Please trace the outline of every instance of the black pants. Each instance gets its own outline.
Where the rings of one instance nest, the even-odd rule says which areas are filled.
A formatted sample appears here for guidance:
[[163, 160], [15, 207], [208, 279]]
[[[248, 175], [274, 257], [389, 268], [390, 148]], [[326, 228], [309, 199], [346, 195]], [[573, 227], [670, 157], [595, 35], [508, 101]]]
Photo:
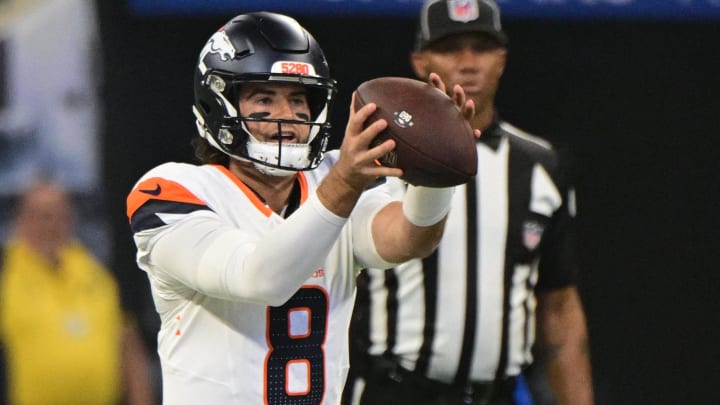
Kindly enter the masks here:
[[428, 379], [396, 366], [389, 370], [375, 368], [365, 375], [365, 387], [360, 398], [361, 405], [487, 405], [513, 405], [514, 378], [507, 379], [501, 382], [489, 383], [474, 383], [459, 387]]

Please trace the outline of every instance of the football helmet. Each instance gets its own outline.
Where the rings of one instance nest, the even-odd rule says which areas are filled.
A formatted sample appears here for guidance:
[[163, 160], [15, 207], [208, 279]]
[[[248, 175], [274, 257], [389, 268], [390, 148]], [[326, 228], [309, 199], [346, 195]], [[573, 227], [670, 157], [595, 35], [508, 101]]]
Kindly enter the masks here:
[[[330, 77], [328, 65], [322, 50], [312, 35], [291, 17], [268, 12], [256, 12], [236, 16], [211, 36], [200, 53], [194, 76], [194, 104], [193, 109], [199, 134], [213, 146], [231, 157], [252, 161], [260, 172], [272, 175], [288, 175], [298, 171], [315, 168], [320, 162], [327, 147], [330, 130], [329, 115], [337, 88], [336, 81]], [[307, 91], [307, 99], [311, 114], [309, 119], [274, 119], [255, 114], [246, 117], [239, 111], [238, 96], [240, 87], [249, 83], [272, 83], [302, 85]], [[271, 122], [278, 126], [278, 133], [282, 133], [282, 125], [293, 124], [309, 125], [310, 135], [306, 144], [283, 143], [282, 138], [277, 142], [260, 142], [248, 129], [246, 123], [252, 121]]]

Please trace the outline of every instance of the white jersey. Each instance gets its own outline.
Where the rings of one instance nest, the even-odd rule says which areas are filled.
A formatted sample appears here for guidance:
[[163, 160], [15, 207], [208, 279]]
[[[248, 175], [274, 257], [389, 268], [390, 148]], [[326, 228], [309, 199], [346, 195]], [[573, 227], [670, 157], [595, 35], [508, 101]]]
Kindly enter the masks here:
[[253, 191], [223, 167], [214, 165], [199, 166], [177, 163], [167, 163], [154, 168], [140, 179], [128, 198], [128, 214], [138, 250], [137, 263], [148, 275], [156, 308], [161, 318], [158, 347], [162, 368], [164, 404], [339, 404], [348, 368], [348, 328], [355, 295], [355, 277], [360, 267], [382, 262], [372, 243], [369, 224], [377, 211], [392, 199], [381, 186], [364, 193], [349, 219], [337, 217], [324, 208], [315, 195], [316, 188], [333, 163], [334, 154], [329, 154], [317, 170], [298, 173], [295, 191], [298, 195], [299, 208], [286, 219], [270, 210]]

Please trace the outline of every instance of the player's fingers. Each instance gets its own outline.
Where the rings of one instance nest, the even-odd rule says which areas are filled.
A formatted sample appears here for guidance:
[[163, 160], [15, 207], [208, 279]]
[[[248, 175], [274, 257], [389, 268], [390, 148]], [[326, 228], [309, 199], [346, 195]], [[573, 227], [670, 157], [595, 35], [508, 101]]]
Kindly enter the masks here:
[[435, 73], [430, 73], [428, 77], [428, 83], [432, 86], [438, 89], [444, 93], [446, 93], [446, 88], [444, 83], [441, 79], [439, 75]]
[[[353, 105], [350, 110], [350, 114], [346, 128], [346, 137], [348, 136], [352, 137], [362, 133], [370, 129], [372, 133], [375, 130], [381, 131], [386, 123], [382, 120], [377, 121], [365, 128], [364, 129], [365, 123], [370, 116], [376, 111], [377, 107], [375, 103], [369, 103], [356, 111], [354, 109], [355, 96], [353, 93], [353, 99], [352, 103]], [[376, 128], [380, 125], [383, 126], [382, 128]], [[382, 121], [379, 125], [378, 121]]]
[[[474, 101], [471, 99], [466, 101], [462, 109], [463, 116], [467, 121], [471, 122], [471, 121], [475, 114], [475, 106]], [[477, 140], [481, 135], [481, 129], [473, 129], [473, 134]]]
[[[397, 177], [402, 176], [402, 170], [395, 168], [381, 166], [380, 159], [395, 148], [395, 141], [391, 140], [387, 140], [369, 149], [367, 145], [361, 146], [364, 142], [359, 140], [374, 131], [365, 131], [352, 140], [345, 139], [341, 148], [341, 157], [336, 166], [336, 170], [342, 170], [348, 178], [363, 179], [361, 183], [367, 183], [378, 177], [385, 176], [390, 176]], [[366, 139], [372, 139], [374, 136], [370, 136]]]
[[[386, 142], [371, 148], [370, 146], [375, 138], [387, 127], [387, 120], [380, 119], [373, 122], [366, 128], [362, 129], [362, 125], [360, 125], [360, 132], [355, 124], [349, 124], [341, 148], [341, 152], [344, 152], [348, 163], [353, 171], [358, 171], [367, 166], [373, 166], [375, 161], [395, 147], [394, 141]], [[358, 115], [363, 114], [362, 109], [358, 111]], [[362, 117], [356, 118], [360, 121]]]
[[351, 118], [354, 114], [355, 110], [356, 97], [357, 91], [353, 91], [352, 96], [351, 94], [350, 112], [350, 116]]
[[348, 121], [347, 124], [347, 129], [351, 129], [355, 132], [359, 133], [362, 129], [363, 123], [375, 110], [377, 108], [375, 103], [369, 103], [365, 105], [356, 111], [355, 107], [356, 103], [357, 92], [355, 91], [352, 95]]
[[463, 116], [466, 120], [471, 121], [475, 114], [475, 105], [473, 100], [466, 100], [462, 106], [461, 104], [461, 109]]
[[378, 119], [372, 123], [355, 137], [355, 141], [356, 147], [360, 150], [365, 150], [370, 149], [369, 147], [378, 136], [381, 132], [387, 128], [387, 121], [383, 119]]
[[403, 171], [398, 168], [394, 168], [378, 165], [376, 165], [371, 167], [367, 167], [362, 170], [362, 174], [366, 176], [375, 178], [382, 177], [400, 177], [403, 175]]
[[381, 143], [368, 151], [368, 157], [372, 159], [372, 164], [362, 169], [362, 174], [377, 177], [383, 176], [394, 177], [401, 177], [403, 173], [402, 169], [387, 166], [383, 166], [382, 162], [384, 158], [394, 150], [396, 145], [395, 141], [390, 139]]
[[388, 139], [381, 143], [368, 150], [368, 159], [374, 162], [380, 159], [387, 154], [391, 152], [395, 148], [396, 144], [394, 140]]
[[457, 84], [453, 86], [453, 88], [452, 99], [456, 106], [464, 112], [466, 97], [463, 88], [459, 85]]

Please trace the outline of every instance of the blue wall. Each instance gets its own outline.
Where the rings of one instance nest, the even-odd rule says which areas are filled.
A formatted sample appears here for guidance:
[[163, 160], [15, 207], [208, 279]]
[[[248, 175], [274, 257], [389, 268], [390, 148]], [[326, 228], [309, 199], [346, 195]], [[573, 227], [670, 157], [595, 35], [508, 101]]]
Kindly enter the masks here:
[[[235, 13], [252, 10], [269, 10], [307, 16], [318, 15], [378, 15], [403, 17], [416, 15], [424, 0], [127, 0], [132, 11], [138, 15], [187, 15]], [[714, 0], [497, 0], [506, 17], [532, 18], [627, 19], [720, 19], [720, 1]]]

